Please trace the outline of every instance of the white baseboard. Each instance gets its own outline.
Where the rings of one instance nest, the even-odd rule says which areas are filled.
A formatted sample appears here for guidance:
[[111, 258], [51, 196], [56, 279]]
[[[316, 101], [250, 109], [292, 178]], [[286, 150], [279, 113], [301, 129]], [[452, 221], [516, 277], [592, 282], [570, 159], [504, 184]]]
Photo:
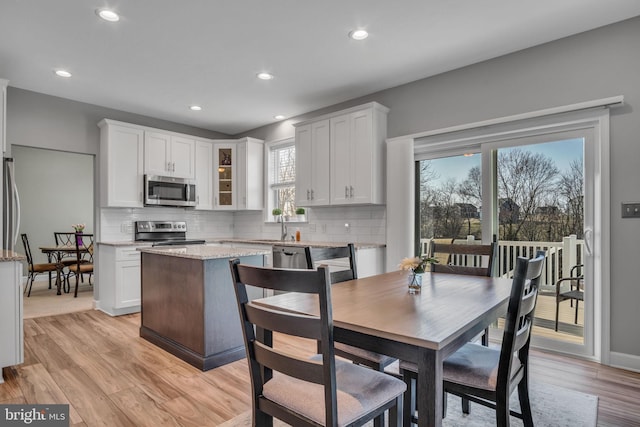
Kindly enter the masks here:
[[640, 356], [633, 355], [622, 353], [614, 352], [610, 352], [610, 356], [609, 365], [615, 367], [633, 371], [640, 372]]

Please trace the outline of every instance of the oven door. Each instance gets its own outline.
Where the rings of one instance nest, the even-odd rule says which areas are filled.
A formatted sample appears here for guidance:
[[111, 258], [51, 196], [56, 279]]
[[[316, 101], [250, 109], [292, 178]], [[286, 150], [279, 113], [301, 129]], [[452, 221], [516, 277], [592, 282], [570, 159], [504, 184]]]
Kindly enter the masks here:
[[195, 182], [192, 180], [180, 178], [157, 176], [149, 175], [145, 175], [145, 205], [150, 206], [171, 206], [188, 207], [196, 205], [195, 198]]

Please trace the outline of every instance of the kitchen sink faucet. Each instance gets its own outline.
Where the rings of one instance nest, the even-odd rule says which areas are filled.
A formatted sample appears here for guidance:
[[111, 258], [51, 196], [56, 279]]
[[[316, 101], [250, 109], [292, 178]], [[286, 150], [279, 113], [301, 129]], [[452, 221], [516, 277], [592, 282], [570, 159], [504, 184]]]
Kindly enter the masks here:
[[284, 216], [281, 215], [280, 217], [281, 227], [281, 241], [285, 241], [286, 238], [288, 233], [287, 228], [285, 224]]

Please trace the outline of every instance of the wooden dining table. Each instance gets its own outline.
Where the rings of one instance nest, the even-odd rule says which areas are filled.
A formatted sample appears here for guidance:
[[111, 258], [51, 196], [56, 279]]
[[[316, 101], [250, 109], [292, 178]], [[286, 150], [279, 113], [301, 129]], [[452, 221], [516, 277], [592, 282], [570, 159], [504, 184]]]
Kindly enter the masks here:
[[[42, 246], [38, 248], [51, 259], [57, 266], [56, 283], [57, 291], [57, 295], [61, 295], [62, 281], [59, 279], [62, 277], [63, 271], [65, 265], [62, 262], [64, 255], [71, 253], [75, 254], [77, 250], [76, 245], [56, 245], [52, 246]], [[84, 253], [88, 252], [88, 248], [81, 246], [79, 252]]]
[[[441, 426], [443, 404], [443, 360], [480, 333], [500, 316], [506, 313], [512, 280], [508, 279], [437, 273], [425, 273], [421, 293], [409, 294], [407, 283], [407, 271], [396, 271], [332, 285], [332, 304], [335, 341], [353, 345], [414, 363], [418, 366], [418, 426]], [[315, 315], [319, 313], [317, 296], [298, 293], [287, 293], [257, 300], [253, 303], [280, 309]]]

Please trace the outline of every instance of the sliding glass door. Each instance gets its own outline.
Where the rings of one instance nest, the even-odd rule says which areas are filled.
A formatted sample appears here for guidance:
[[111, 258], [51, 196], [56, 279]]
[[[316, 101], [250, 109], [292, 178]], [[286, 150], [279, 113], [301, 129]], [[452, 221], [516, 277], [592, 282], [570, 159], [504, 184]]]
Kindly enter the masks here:
[[[496, 235], [499, 243], [495, 274], [502, 277], [511, 277], [517, 256], [532, 257], [538, 249], [546, 252], [545, 269], [533, 328], [533, 346], [584, 356], [594, 356], [594, 308], [599, 302], [594, 287], [594, 257], [591, 249], [594, 225], [594, 191], [597, 174], [595, 168], [598, 151], [595, 146], [593, 128], [552, 132], [531, 132], [519, 137], [488, 138], [463, 152], [458, 148], [417, 155], [416, 230], [421, 252], [425, 254], [431, 239], [458, 242], [489, 242]], [[492, 333], [492, 339], [500, 339], [500, 321]]]

